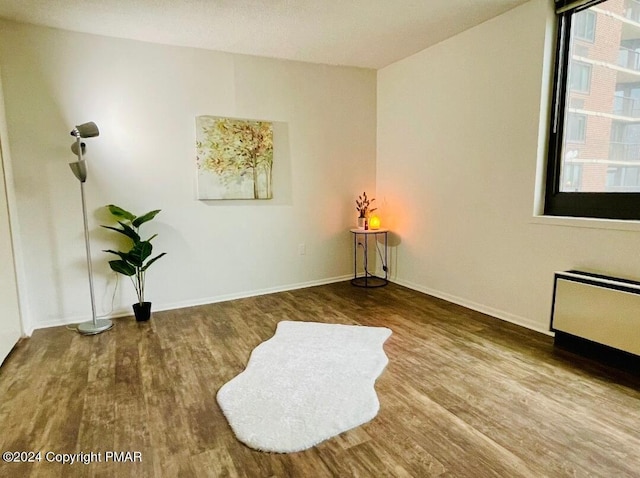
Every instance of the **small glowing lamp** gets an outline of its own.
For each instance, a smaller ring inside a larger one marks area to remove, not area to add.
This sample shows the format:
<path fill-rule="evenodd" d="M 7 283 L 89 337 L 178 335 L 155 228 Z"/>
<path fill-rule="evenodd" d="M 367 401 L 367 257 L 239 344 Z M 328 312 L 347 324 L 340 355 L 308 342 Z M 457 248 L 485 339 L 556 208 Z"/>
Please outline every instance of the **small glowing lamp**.
<path fill-rule="evenodd" d="M 375 230 L 380 229 L 380 219 L 379 217 L 374 215 L 369 220 L 369 225 L 370 229 Z"/>

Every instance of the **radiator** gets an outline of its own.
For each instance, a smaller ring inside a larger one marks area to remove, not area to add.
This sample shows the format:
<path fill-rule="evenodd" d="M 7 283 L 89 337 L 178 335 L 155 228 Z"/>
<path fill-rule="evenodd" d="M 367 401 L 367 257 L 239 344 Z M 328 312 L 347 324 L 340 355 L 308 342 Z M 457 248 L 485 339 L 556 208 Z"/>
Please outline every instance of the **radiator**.
<path fill-rule="evenodd" d="M 640 282 L 633 281 L 580 271 L 555 272 L 554 287 L 554 295 L 551 318 L 551 330 L 562 332 L 640 356 Z"/>

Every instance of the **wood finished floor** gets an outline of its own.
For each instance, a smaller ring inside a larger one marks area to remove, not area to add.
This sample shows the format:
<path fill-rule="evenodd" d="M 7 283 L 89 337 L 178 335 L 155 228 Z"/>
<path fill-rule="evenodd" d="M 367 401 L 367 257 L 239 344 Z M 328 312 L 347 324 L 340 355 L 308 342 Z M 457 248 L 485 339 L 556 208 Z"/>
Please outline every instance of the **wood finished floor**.
<path fill-rule="evenodd" d="M 381 477 L 640 477 L 640 379 L 554 349 L 551 338 L 392 284 L 385 288 L 370 290 L 354 288 L 348 282 L 155 314 L 149 323 L 137 324 L 132 318 L 118 319 L 113 330 L 95 337 L 83 337 L 63 327 L 35 331 L 33 337 L 20 343 L 0 369 L 0 450 L 71 453 L 118 451 L 140 451 L 142 463 L 111 464 L 0 463 L 0 477 L 94 476 L 99 477 Z M 383 348 L 391 361 L 375 385 L 382 406 L 375 420 L 301 453 L 270 454 L 253 451 L 236 441 L 214 398 L 219 387 L 243 370 L 252 348 L 273 335 L 277 321 L 302 320 L 390 327 L 394 331 Z"/>

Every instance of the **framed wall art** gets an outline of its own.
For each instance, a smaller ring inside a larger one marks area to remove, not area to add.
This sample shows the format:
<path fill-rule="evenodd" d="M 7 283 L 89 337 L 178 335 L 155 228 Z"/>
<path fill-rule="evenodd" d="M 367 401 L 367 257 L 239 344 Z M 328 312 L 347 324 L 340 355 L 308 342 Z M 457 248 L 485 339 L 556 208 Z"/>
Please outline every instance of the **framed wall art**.
<path fill-rule="evenodd" d="M 233 199 L 269 199 L 273 198 L 272 185 L 273 151 L 273 126 L 271 122 L 210 116 L 196 116 L 196 125 L 197 198 L 202 200 Z"/>

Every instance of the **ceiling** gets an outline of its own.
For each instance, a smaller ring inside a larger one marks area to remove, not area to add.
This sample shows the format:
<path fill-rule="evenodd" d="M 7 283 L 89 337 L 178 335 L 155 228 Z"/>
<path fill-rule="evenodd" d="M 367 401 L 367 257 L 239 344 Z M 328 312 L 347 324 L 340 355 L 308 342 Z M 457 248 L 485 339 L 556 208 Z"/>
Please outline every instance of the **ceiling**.
<path fill-rule="evenodd" d="M 293 60 L 379 69 L 496 16 L 530 0 L 0 0 L 0 17 L 16 21 L 81 32 L 167 44 Z"/>

